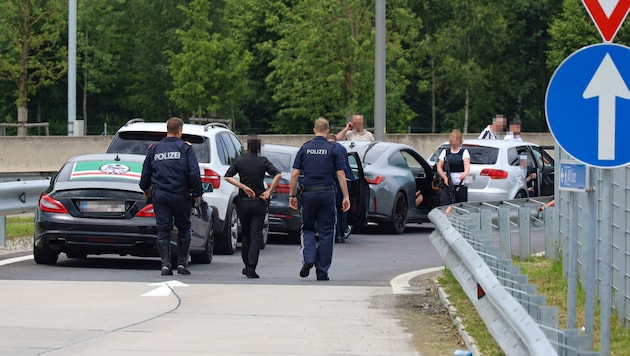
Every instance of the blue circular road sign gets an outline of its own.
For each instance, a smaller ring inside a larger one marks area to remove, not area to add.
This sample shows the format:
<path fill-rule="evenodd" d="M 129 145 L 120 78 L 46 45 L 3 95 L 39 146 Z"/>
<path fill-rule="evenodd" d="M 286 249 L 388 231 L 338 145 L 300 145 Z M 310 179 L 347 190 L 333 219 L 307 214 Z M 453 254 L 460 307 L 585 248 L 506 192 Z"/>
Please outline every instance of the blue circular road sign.
<path fill-rule="evenodd" d="M 625 141 L 630 141 L 630 47 L 609 43 L 585 47 L 575 52 L 565 59 L 552 76 L 547 91 L 545 104 L 547 121 L 552 134 L 560 146 L 577 160 L 592 166 L 604 168 L 612 168 L 627 165 L 630 161 L 630 146 L 626 146 Z"/>

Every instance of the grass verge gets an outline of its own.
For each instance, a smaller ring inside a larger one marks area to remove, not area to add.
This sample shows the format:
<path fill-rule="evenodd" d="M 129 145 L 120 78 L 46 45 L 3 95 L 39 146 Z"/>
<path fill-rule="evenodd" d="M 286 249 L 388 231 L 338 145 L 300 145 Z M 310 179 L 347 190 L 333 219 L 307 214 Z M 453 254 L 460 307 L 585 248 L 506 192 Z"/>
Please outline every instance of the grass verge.
<path fill-rule="evenodd" d="M 18 237 L 33 236 L 34 232 L 34 217 L 7 217 L 6 222 L 6 239 L 12 239 Z"/>
<path fill-rule="evenodd" d="M 514 260 L 515 264 L 519 265 L 523 274 L 528 275 L 529 283 L 537 286 L 538 293 L 546 296 L 547 305 L 558 307 L 559 325 L 562 329 L 567 327 L 567 280 L 562 274 L 562 262 L 539 258 L 533 258 L 526 261 Z M 488 331 L 483 321 L 455 278 L 450 271 L 446 270 L 439 281 L 449 296 L 450 301 L 454 305 L 463 321 L 467 332 L 475 339 L 483 355 L 504 355 Z M 625 355 L 630 348 L 630 327 L 623 327 L 619 322 L 616 311 L 613 311 L 611 323 L 611 355 Z M 584 324 L 585 316 L 585 293 L 578 284 L 576 328 L 581 329 Z M 595 351 L 599 349 L 600 328 L 599 309 L 596 305 L 594 329 L 594 343 Z"/>

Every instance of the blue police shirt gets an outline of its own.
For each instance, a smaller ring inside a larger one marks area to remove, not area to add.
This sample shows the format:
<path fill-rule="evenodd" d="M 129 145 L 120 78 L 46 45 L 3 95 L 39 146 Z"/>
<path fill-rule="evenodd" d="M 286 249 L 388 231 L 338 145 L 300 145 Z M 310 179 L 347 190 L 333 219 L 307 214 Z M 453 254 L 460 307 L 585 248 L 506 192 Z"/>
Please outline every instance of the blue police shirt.
<path fill-rule="evenodd" d="M 150 147 L 144 162 L 140 183 L 140 187 L 144 192 L 152 185 L 157 189 L 177 193 L 186 193 L 192 189 L 192 196 L 201 196 L 202 192 L 199 167 L 197 159 L 191 145 L 179 138 L 175 137 L 165 137 L 158 143 Z"/>
<path fill-rule="evenodd" d="M 351 167 L 350 167 L 348 158 L 347 151 L 340 143 L 336 142 L 334 142 L 341 154 L 342 159 L 343 163 L 343 168 L 346 178 L 347 181 L 352 181 L 356 180 L 352 171 Z M 335 182 L 337 182 L 336 179 Z"/>
<path fill-rule="evenodd" d="M 321 186 L 332 186 L 336 178 L 336 171 L 344 169 L 341 153 L 336 145 L 330 142 L 323 136 L 316 136 L 314 139 L 304 144 L 297 153 L 293 166 L 294 169 L 302 170 L 303 176 L 301 180 L 302 185 L 306 187 Z"/>

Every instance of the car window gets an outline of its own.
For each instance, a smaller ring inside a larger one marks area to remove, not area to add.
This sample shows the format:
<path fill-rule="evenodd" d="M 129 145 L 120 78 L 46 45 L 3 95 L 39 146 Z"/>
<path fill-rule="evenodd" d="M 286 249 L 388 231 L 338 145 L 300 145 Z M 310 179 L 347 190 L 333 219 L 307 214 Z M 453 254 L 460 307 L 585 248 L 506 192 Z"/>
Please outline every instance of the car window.
<path fill-rule="evenodd" d="M 287 153 L 274 152 L 264 151 L 263 156 L 267 157 L 272 164 L 281 172 L 290 172 L 292 165 L 292 155 Z"/>
<path fill-rule="evenodd" d="M 227 163 L 225 164 L 229 165 L 233 163 L 234 161 L 240 154 L 229 136 L 230 135 L 226 133 L 222 133 L 217 136 L 223 141 L 227 156 Z"/>
<path fill-rule="evenodd" d="M 407 163 L 407 162 L 403 156 L 401 151 L 396 151 L 389 157 L 388 162 L 390 166 L 399 167 L 399 168 L 408 169 L 409 167 Z"/>
<path fill-rule="evenodd" d="M 384 145 L 373 144 L 373 145 L 368 146 L 368 148 L 361 159 L 362 159 L 364 165 L 369 165 L 374 163 L 375 162 L 384 155 L 388 147 Z"/>
<path fill-rule="evenodd" d="M 167 135 L 163 132 L 131 131 L 120 132 L 114 137 L 107 150 L 107 153 L 125 153 L 146 155 L 150 146 L 158 142 Z M 192 144 L 193 149 L 199 162 L 209 162 L 210 158 L 209 145 L 205 137 L 196 135 L 184 134 L 181 139 Z"/>
<path fill-rule="evenodd" d="M 538 164 L 539 167 L 546 166 L 553 166 L 554 162 L 550 155 L 546 152 L 538 147 L 532 147 L 532 151 L 535 159 Z"/>
<path fill-rule="evenodd" d="M 241 156 L 243 153 L 243 147 L 241 143 L 235 135 L 231 133 L 226 134 L 229 136 L 233 144 L 236 148 L 237 154 L 236 158 L 237 157 Z"/>
<path fill-rule="evenodd" d="M 228 165 L 228 154 L 226 146 L 223 139 L 222 140 L 221 135 L 217 135 L 216 138 L 217 152 L 219 157 L 219 161 L 220 161 L 222 165 Z"/>
<path fill-rule="evenodd" d="M 519 165 L 519 154 L 516 147 L 512 147 L 508 149 L 508 162 L 510 165 L 517 166 Z"/>
<path fill-rule="evenodd" d="M 527 159 L 527 167 L 531 172 L 531 169 L 535 167 L 534 163 L 534 159 L 532 155 L 531 150 L 526 146 L 521 146 L 516 148 L 517 153 L 518 155 L 516 158 L 515 162 L 510 162 L 511 165 L 518 166 L 520 165 L 520 160 L 523 159 Z"/>
<path fill-rule="evenodd" d="M 57 182 L 80 181 L 89 181 L 112 182 L 130 183 L 139 184 L 143 163 L 139 162 L 116 161 L 112 159 L 105 160 L 86 161 L 82 161 L 67 163 L 60 172 L 57 177 Z"/>
<path fill-rule="evenodd" d="M 401 153 L 406 162 L 407 165 L 411 171 L 414 177 L 418 177 L 424 174 L 425 172 L 424 168 L 421 164 L 413 154 L 407 151 L 401 151 Z"/>
<path fill-rule="evenodd" d="M 492 165 L 496 164 L 498 156 L 499 149 L 494 147 L 481 146 L 463 145 L 463 147 L 469 151 L 471 164 L 477 164 Z"/>
<path fill-rule="evenodd" d="M 353 155 L 348 155 L 348 162 L 351 169 L 353 173 L 355 179 L 359 179 L 359 171 L 357 158 Z"/>

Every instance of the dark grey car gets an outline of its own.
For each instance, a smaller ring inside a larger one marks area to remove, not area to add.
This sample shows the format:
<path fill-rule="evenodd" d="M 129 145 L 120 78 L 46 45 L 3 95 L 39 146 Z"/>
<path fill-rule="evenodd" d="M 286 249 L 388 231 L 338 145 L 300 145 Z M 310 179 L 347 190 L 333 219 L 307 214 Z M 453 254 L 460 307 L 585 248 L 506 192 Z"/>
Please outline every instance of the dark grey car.
<path fill-rule="evenodd" d="M 94 154 L 74 157 L 68 161 L 51 181 L 49 188 L 41 195 L 38 208 L 35 213 L 35 229 L 33 251 L 36 264 L 55 264 L 60 253 L 65 253 L 70 258 L 84 258 L 90 254 L 113 254 L 143 256 L 159 256 L 156 247 L 157 231 L 153 205 L 148 202 L 139 186 L 140 177 L 145 156 L 132 154 Z M 192 239 L 190 249 L 191 258 L 194 263 L 211 263 L 213 255 L 213 224 L 215 211 L 203 201 L 193 209 L 191 215 Z M 176 228 L 172 235 L 172 244 L 176 245 Z"/>

